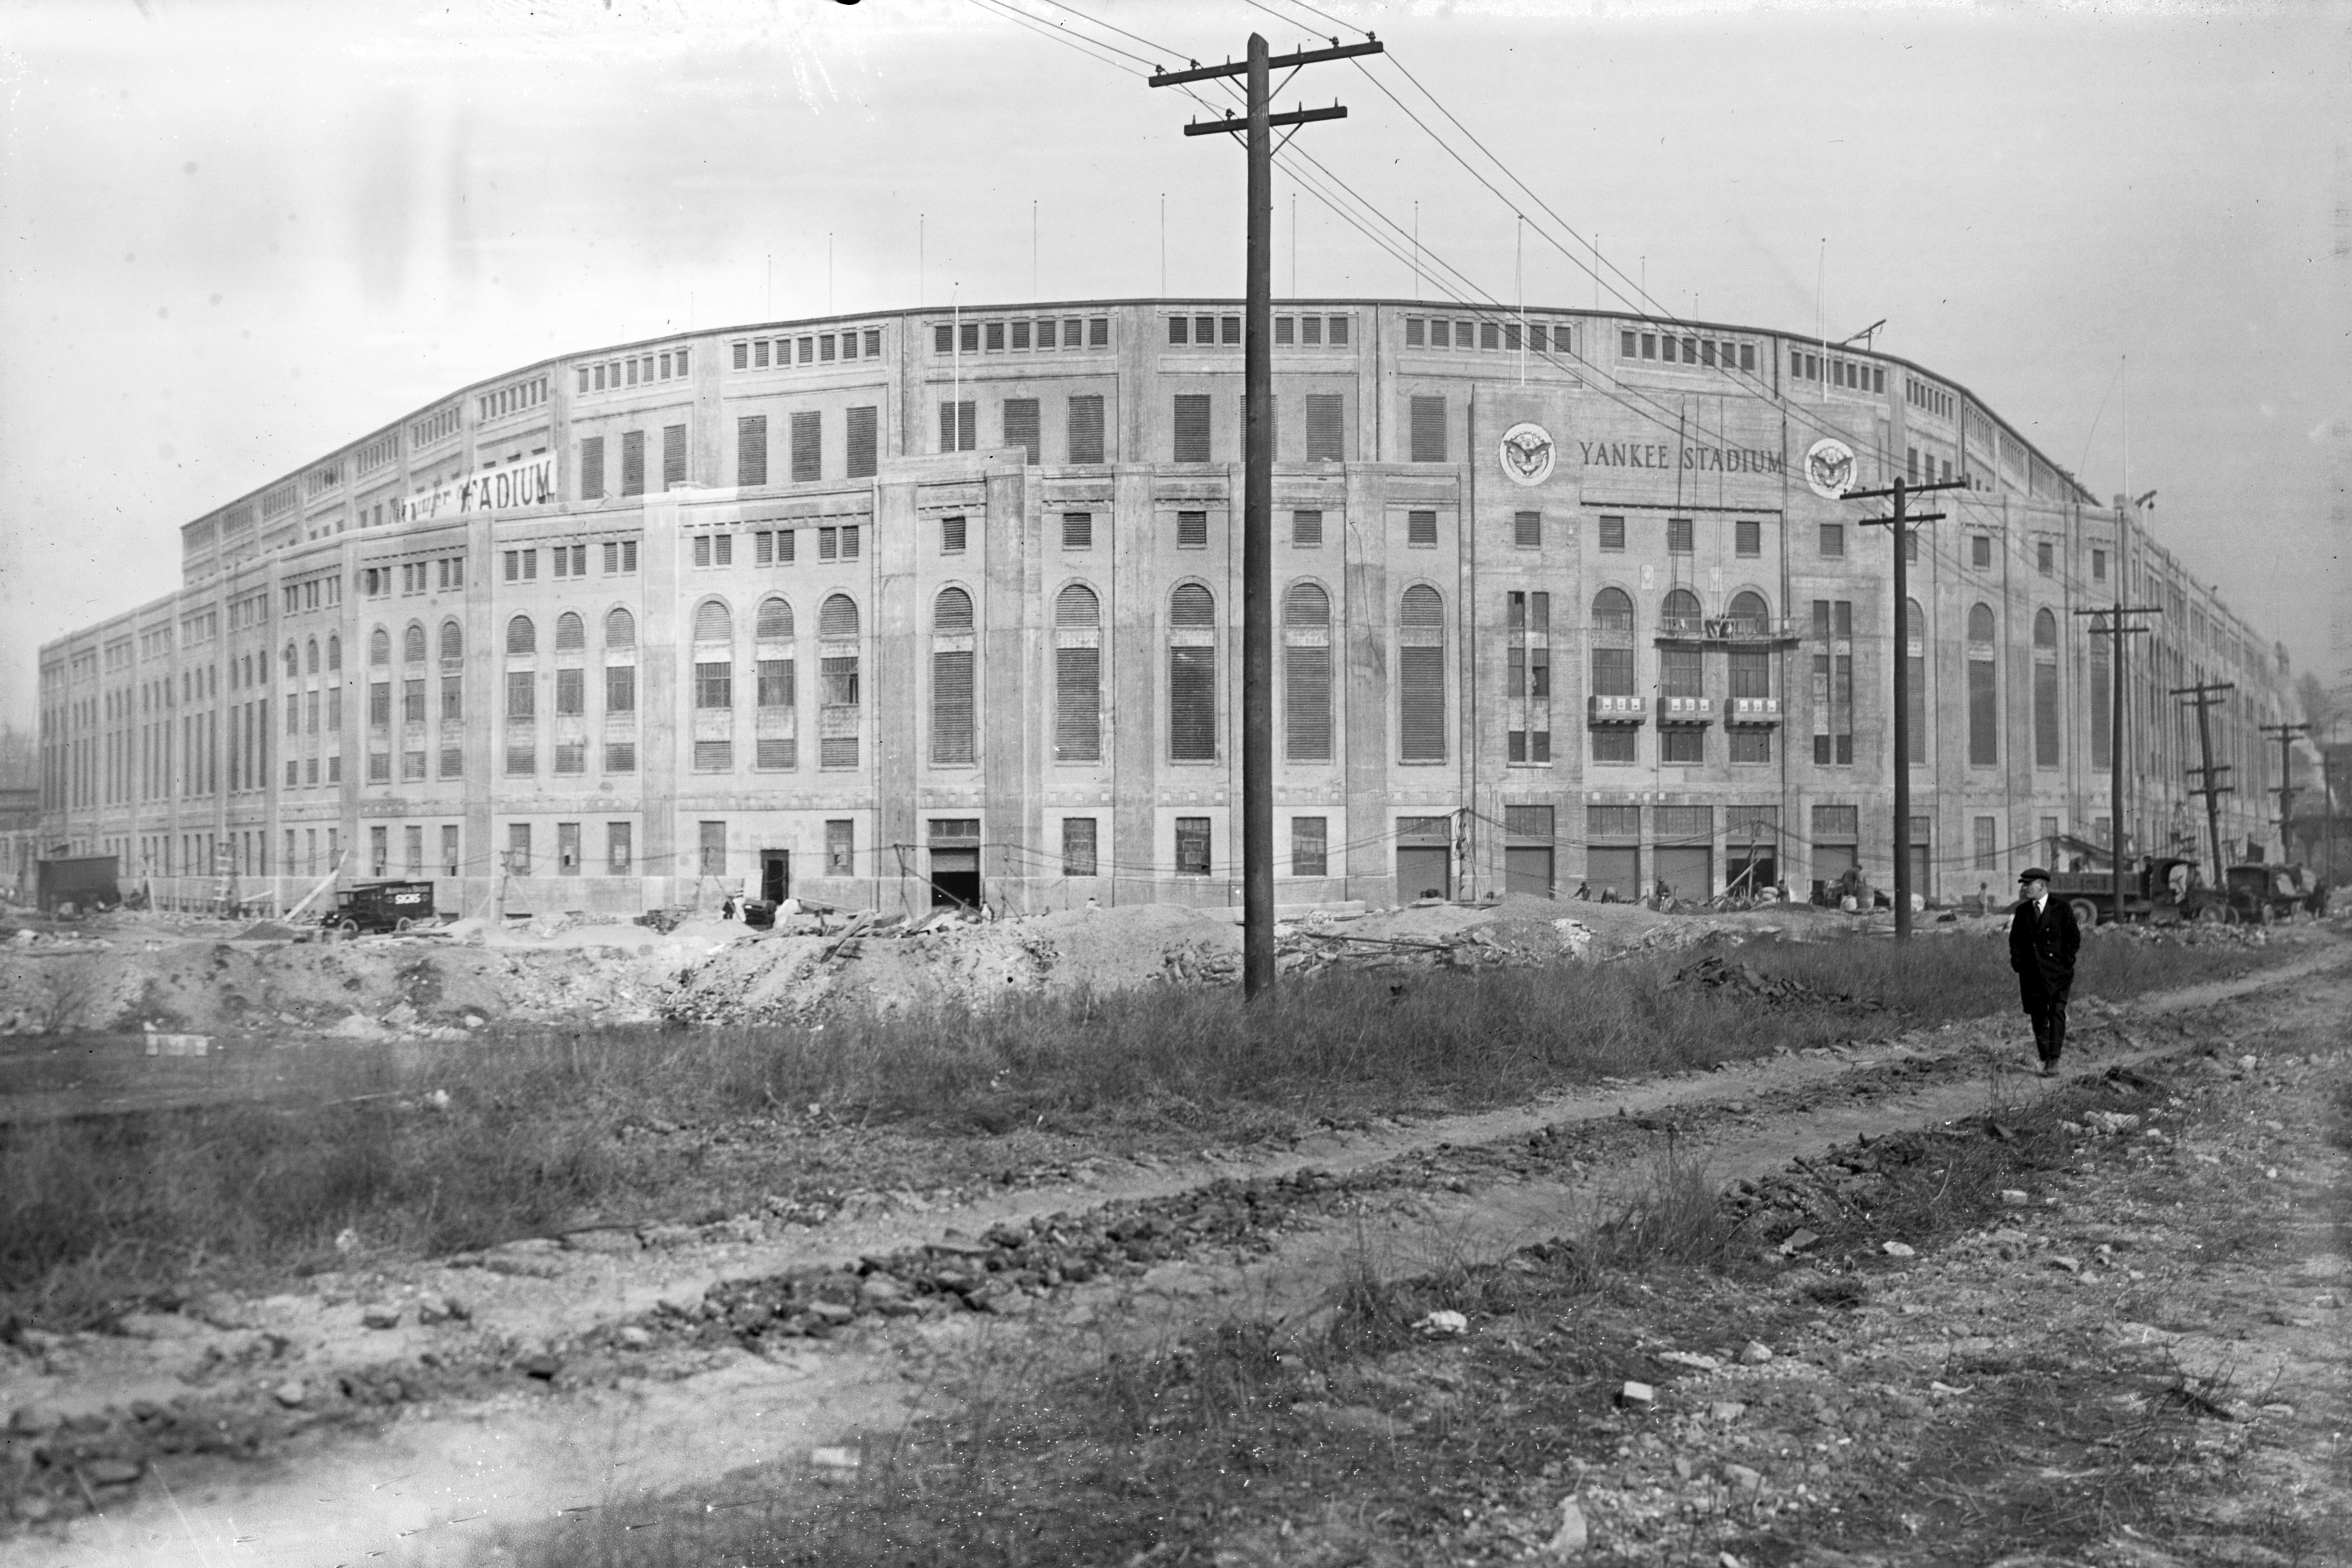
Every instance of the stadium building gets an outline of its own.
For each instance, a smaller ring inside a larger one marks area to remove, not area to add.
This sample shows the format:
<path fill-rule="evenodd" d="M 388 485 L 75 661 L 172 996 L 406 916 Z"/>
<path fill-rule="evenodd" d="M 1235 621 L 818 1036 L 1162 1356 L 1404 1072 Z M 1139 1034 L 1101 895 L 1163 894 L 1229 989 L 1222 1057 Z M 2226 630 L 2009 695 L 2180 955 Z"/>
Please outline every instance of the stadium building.
<path fill-rule="evenodd" d="M 635 910 L 745 893 L 892 909 L 961 898 L 1013 910 L 1146 900 L 1238 902 L 1242 315 L 1231 301 L 1134 300 L 864 314 L 680 335 L 547 361 L 460 390 L 182 526 L 183 587 L 42 649 L 40 837 L 46 852 L 110 851 L 163 904 L 298 898 L 325 875 L 436 879 L 444 910 Z M 1949 900 L 2109 838 L 2108 643 L 2082 614 L 2124 599 L 2162 608 L 2129 653 L 2126 844 L 2135 852 L 2204 843 L 2196 722 L 2168 692 L 2204 679 L 2236 683 L 2213 721 L 2232 856 L 2266 833 L 2272 763 L 2257 730 L 2287 708 L 2285 656 L 2193 580 L 2121 498 L 2104 505 L 1958 383 L 1897 358 L 1755 329 L 1560 310 L 1349 300 L 1280 303 L 1275 315 L 1277 899 L 1284 902 L 1671 889 L 1692 898 L 1745 882 L 1891 881 L 1892 542 L 1841 489 L 1958 476 L 1910 563 L 1915 887 Z"/>

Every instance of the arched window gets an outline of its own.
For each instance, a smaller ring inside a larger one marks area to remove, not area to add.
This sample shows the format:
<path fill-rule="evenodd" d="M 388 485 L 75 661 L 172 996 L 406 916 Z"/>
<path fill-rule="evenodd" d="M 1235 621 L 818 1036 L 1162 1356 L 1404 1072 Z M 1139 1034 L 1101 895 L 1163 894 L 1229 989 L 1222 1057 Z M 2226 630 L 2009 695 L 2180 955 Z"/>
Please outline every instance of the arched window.
<path fill-rule="evenodd" d="M 582 616 L 574 612 L 566 611 L 560 616 L 556 626 L 555 648 L 558 652 L 584 650 L 584 624 Z"/>
<path fill-rule="evenodd" d="M 794 624 L 791 607 L 783 598 L 772 596 L 762 601 L 757 608 L 755 626 L 755 638 L 761 643 L 789 641 L 794 637 Z"/>
<path fill-rule="evenodd" d="M 454 620 L 447 620 L 441 626 L 439 637 L 439 658 L 446 663 L 461 661 L 463 654 L 463 636 L 459 624 Z"/>
<path fill-rule="evenodd" d="M 388 631 L 383 627 L 377 627 L 371 633 L 370 648 L 370 663 L 372 667 L 388 667 L 391 661 L 391 644 Z"/>
<path fill-rule="evenodd" d="M 1215 605 L 1212 592 L 1201 584 L 1181 584 L 1171 595 L 1170 607 L 1170 758 L 1174 762 L 1214 761 L 1217 752 Z"/>
<path fill-rule="evenodd" d="M 1293 584 L 1284 598 L 1283 619 L 1286 756 L 1295 762 L 1328 762 L 1332 755 L 1330 610 L 1328 595 L 1318 584 L 1303 581 Z"/>
<path fill-rule="evenodd" d="M 1591 607 L 1591 694 L 1605 696 L 1631 696 L 1634 694 L 1633 649 L 1633 607 L 1631 598 L 1622 588 L 1605 587 L 1595 595 Z"/>
<path fill-rule="evenodd" d="M 299 672 L 299 654 L 297 645 L 290 640 L 286 646 L 283 658 L 284 676 L 289 679 L 297 678 Z"/>
<path fill-rule="evenodd" d="M 1097 595 L 1085 584 L 1072 584 L 1064 589 L 1055 601 L 1055 760 L 1061 762 L 1095 762 L 1100 759 L 1100 614 Z"/>
<path fill-rule="evenodd" d="M 2092 618 L 2087 678 L 2089 686 L 2091 763 L 2094 770 L 2105 771 L 2112 768 L 2114 732 L 2114 671 L 2110 636 L 2105 635 L 2108 618 L 2103 616 Z"/>
<path fill-rule="evenodd" d="M 1994 645 L 1996 618 L 1989 605 L 1979 603 L 1971 607 L 1967 619 L 1969 763 L 1976 767 L 1998 765 L 2000 718 Z"/>
<path fill-rule="evenodd" d="M 316 637 L 307 639 L 305 647 L 305 668 L 307 673 L 317 674 L 320 668 L 320 646 Z"/>
<path fill-rule="evenodd" d="M 331 635 L 328 643 L 327 668 L 331 671 L 339 671 L 342 667 L 339 635 Z"/>
<path fill-rule="evenodd" d="M 1743 637 L 1761 637 L 1769 632 L 1769 605 L 1762 595 L 1753 591 L 1742 591 L 1731 599 L 1727 612 L 1737 634 Z"/>
<path fill-rule="evenodd" d="M 2061 731 L 2057 623 L 2053 613 L 2046 607 L 2036 612 L 2033 635 L 2033 710 L 2035 761 L 2037 767 L 2056 768 L 2060 763 Z"/>
<path fill-rule="evenodd" d="M 1445 699 L 1444 614 L 1442 597 L 1433 586 L 1416 585 L 1405 591 L 1401 604 L 1399 625 L 1400 757 L 1405 762 L 1443 761 L 1445 756 L 1446 702 Z"/>
<path fill-rule="evenodd" d="M 859 635 L 859 614 L 855 602 L 846 595 L 837 594 L 829 597 L 821 607 L 819 635 L 822 640 L 854 638 Z"/>
<path fill-rule="evenodd" d="M 516 616 L 510 619 L 507 629 L 506 650 L 509 655 L 531 655 L 536 653 L 536 629 L 529 616 Z"/>
<path fill-rule="evenodd" d="M 970 595 L 962 589 L 950 586 L 937 595 L 934 602 L 931 687 L 931 762 L 940 765 L 969 765 L 975 761 L 975 726 L 973 607 Z"/>
<path fill-rule="evenodd" d="M 854 601 L 845 595 L 835 594 L 820 606 L 820 768 L 854 768 L 858 765 L 859 734 L 862 719 L 860 685 L 859 613 Z"/>
<path fill-rule="evenodd" d="M 721 710 L 732 707 L 732 616 L 724 602 L 709 599 L 697 607 L 693 626 L 694 706 L 699 710 Z M 703 752 L 705 759 L 715 763 L 716 752 Z"/>
<path fill-rule="evenodd" d="M 625 608 L 616 607 L 609 611 L 604 620 L 604 644 L 608 649 L 631 647 L 635 646 L 635 628 L 634 616 Z"/>
<path fill-rule="evenodd" d="M 407 665 L 422 664 L 426 654 L 426 635 L 421 624 L 412 623 L 404 630 L 403 641 L 403 664 Z"/>
<path fill-rule="evenodd" d="M 1702 623 L 1702 609 L 1697 596 L 1688 590 L 1677 588 L 1667 593 L 1662 605 L 1662 630 L 1666 636 L 1691 637 L 1698 635 Z"/>

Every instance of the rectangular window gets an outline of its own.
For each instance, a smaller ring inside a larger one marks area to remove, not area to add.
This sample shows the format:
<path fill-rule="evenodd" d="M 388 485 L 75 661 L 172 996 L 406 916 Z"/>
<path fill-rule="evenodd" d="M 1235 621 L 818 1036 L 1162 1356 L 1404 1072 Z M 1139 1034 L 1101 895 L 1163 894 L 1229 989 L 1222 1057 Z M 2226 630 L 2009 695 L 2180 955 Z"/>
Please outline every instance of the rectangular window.
<path fill-rule="evenodd" d="M 622 437 L 622 471 L 621 494 L 625 497 L 643 494 L 645 488 L 645 433 L 640 430 L 624 432 Z"/>
<path fill-rule="evenodd" d="M 1972 566 L 1979 570 L 1989 570 L 1992 563 L 1992 542 L 1990 536 L 1980 534 L 1972 536 L 1970 541 Z"/>
<path fill-rule="evenodd" d="M 1173 397 L 1173 422 L 1172 461 L 1201 464 L 1211 461 L 1211 397 L 1206 395 L 1181 394 Z"/>
<path fill-rule="evenodd" d="M 510 823 L 509 828 L 509 843 L 503 868 L 510 876 L 528 877 L 531 871 L 531 826 L 527 823 Z"/>
<path fill-rule="evenodd" d="M 832 527 L 822 527 L 817 530 L 818 541 L 818 560 L 826 561 L 836 559 L 839 552 L 839 529 Z"/>
<path fill-rule="evenodd" d="M 573 668 L 558 668 L 556 675 L 556 713 L 560 715 L 579 715 L 584 711 L 584 669 Z"/>
<path fill-rule="evenodd" d="M 1306 397 L 1306 461 L 1344 462 L 1344 396 L 1337 394 L 1308 394 Z"/>
<path fill-rule="evenodd" d="M 941 552 L 947 554 L 963 553 L 966 547 L 966 518 L 960 516 L 941 518 L 940 521 L 941 540 Z"/>
<path fill-rule="evenodd" d="M 1410 407 L 1410 460 L 1416 462 L 1444 462 L 1447 460 L 1446 400 L 1442 396 L 1412 396 Z"/>
<path fill-rule="evenodd" d="M 635 746 L 634 741 L 608 740 L 604 745 L 604 771 L 611 773 L 627 774 L 635 772 Z"/>
<path fill-rule="evenodd" d="M 1007 447 L 1017 447 L 1024 450 L 1026 463 L 1034 466 L 1040 462 L 1040 437 L 1039 400 L 1035 398 L 1007 398 L 1002 404 L 1003 445 Z"/>
<path fill-rule="evenodd" d="M 1083 551 L 1090 549 L 1092 541 L 1091 512 L 1065 512 L 1062 521 L 1062 548 L 1066 551 Z"/>
<path fill-rule="evenodd" d="M 506 709 L 509 719 L 526 720 L 533 717 L 535 712 L 535 675 L 530 670 L 508 671 Z"/>
<path fill-rule="evenodd" d="M 2054 571 L 2054 546 L 2050 541 L 2037 542 L 2037 568 L 2040 575 L 2052 576 Z"/>
<path fill-rule="evenodd" d="M 821 455 L 822 415 L 817 410 L 793 413 L 790 419 L 791 468 L 793 481 L 797 483 L 819 481 L 822 471 Z"/>
<path fill-rule="evenodd" d="M 1667 546 L 1670 554 L 1692 554 L 1694 551 L 1694 520 L 1671 518 L 1667 521 Z"/>
<path fill-rule="evenodd" d="M 630 713 L 635 710 L 635 670 L 634 666 L 608 666 L 605 670 L 605 711 L 609 714 Z"/>
<path fill-rule="evenodd" d="M 2091 552 L 2092 558 L 2092 575 L 2095 581 L 2105 582 L 2107 570 L 2107 552 L 2101 548 L 2094 548 Z"/>
<path fill-rule="evenodd" d="M 1599 519 L 1599 549 L 1605 552 L 1623 552 L 1626 547 L 1626 531 L 1625 519 L 1621 516 L 1603 516 Z"/>
<path fill-rule="evenodd" d="M 1168 322 L 1168 342 L 1171 345 L 1190 344 L 1190 318 L 1183 316 L 1171 316 Z"/>
<path fill-rule="evenodd" d="M 877 471 L 878 433 L 878 411 L 875 405 L 859 405 L 845 409 L 846 475 L 851 478 L 873 477 Z"/>
<path fill-rule="evenodd" d="M 1055 647 L 1055 760 L 1059 762 L 1094 762 L 1100 758 L 1100 647 L 1071 644 Z"/>
<path fill-rule="evenodd" d="M 727 837 L 725 822 L 704 820 L 698 823 L 698 873 L 703 876 L 723 876 L 727 874 Z"/>
<path fill-rule="evenodd" d="M 1760 557 L 1760 522 L 1753 521 L 1739 521 L 1735 523 L 1735 547 L 1738 557 Z"/>
<path fill-rule="evenodd" d="M 1321 816 L 1294 816 L 1291 820 L 1292 834 L 1290 876 L 1323 878 L 1328 875 L 1328 818 Z"/>
<path fill-rule="evenodd" d="M 1997 818 L 1982 815 L 1972 819 L 1976 869 L 1993 870 L 1997 865 Z"/>
<path fill-rule="evenodd" d="M 1437 543 L 1437 515 L 1433 510 L 1413 510 L 1407 512 L 1407 542 L 1409 546 L 1433 548 Z"/>
<path fill-rule="evenodd" d="M 1187 816 L 1175 819 L 1175 869 L 1178 876 L 1209 876 L 1211 868 L 1211 818 Z"/>
<path fill-rule="evenodd" d="M 1062 874 L 1066 878 L 1092 878 L 1097 874 L 1097 819 L 1090 817 L 1065 817 L 1062 822 Z"/>
<path fill-rule="evenodd" d="M 1170 647 L 1170 753 L 1171 762 L 1214 762 L 1216 755 L 1216 650 L 1212 646 L 1173 646 Z"/>
<path fill-rule="evenodd" d="M 662 432 L 662 489 L 666 490 L 684 485 L 687 479 L 686 426 L 679 424 L 664 426 Z"/>
<path fill-rule="evenodd" d="M 1844 526 L 1841 523 L 1823 523 L 1819 525 L 1819 554 L 1825 558 L 1842 558 L 1844 554 Z"/>
<path fill-rule="evenodd" d="M 626 822 L 608 822 L 606 826 L 607 857 L 607 875 L 626 876 L 633 873 L 633 824 Z"/>
<path fill-rule="evenodd" d="M 712 563 L 711 539 L 708 534 L 695 536 L 692 542 L 692 556 L 693 565 L 698 568 L 709 568 Z"/>
<path fill-rule="evenodd" d="M 756 702 L 761 709 L 783 709 L 794 706 L 793 660 L 787 658 L 761 658 L 757 663 Z"/>
<path fill-rule="evenodd" d="M 557 875 L 575 877 L 581 875 L 581 824 L 574 822 L 558 822 Z M 422 830 L 411 829 L 414 833 Z"/>
<path fill-rule="evenodd" d="M 1703 764 L 1706 759 L 1704 751 L 1705 729 L 1693 726 L 1670 726 L 1662 728 L 1659 735 L 1660 759 L 1662 763 Z"/>
<path fill-rule="evenodd" d="M 582 500 L 601 499 L 605 494 L 604 442 L 601 436 L 583 438 L 579 445 L 579 493 Z"/>
<path fill-rule="evenodd" d="M 1293 545 L 1301 548 L 1319 548 L 1323 540 L 1323 513 L 1318 510 L 1299 510 L 1293 512 Z"/>
<path fill-rule="evenodd" d="M 767 421 L 764 416 L 741 417 L 738 419 L 738 485 L 747 487 L 764 486 L 767 482 Z"/>
<path fill-rule="evenodd" d="M 1990 658 L 1970 658 L 1968 662 L 1968 693 L 1970 765 L 1996 766 L 1999 760 L 1999 715 L 1994 662 Z"/>
<path fill-rule="evenodd" d="M 731 742 L 725 740 L 698 740 L 693 742 L 692 765 L 696 772 L 727 772 L 732 769 Z"/>
<path fill-rule="evenodd" d="M 731 708 L 732 665 L 730 661 L 696 662 L 694 667 L 696 700 L 694 705 L 698 709 L 709 710 Z"/>
<path fill-rule="evenodd" d="M 834 877 L 848 877 L 855 874 L 855 824 L 853 819 L 830 819 L 824 824 L 826 875 Z"/>
<path fill-rule="evenodd" d="M 1071 395 L 1067 403 L 1066 424 L 1069 462 L 1073 464 L 1099 464 L 1105 461 L 1104 427 L 1104 400 L 1101 395 Z"/>
<path fill-rule="evenodd" d="M 1542 536 L 1541 515 L 1540 511 L 1517 511 L 1514 517 L 1514 542 L 1516 546 L 1523 548 L 1540 548 Z"/>
<path fill-rule="evenodd" d="M 1177 515 L 1177 543 L 1180 548 L 1193 549 L 1205 548 L 1208 542 L 1207 514 L 1205 510 L 1180 510 Z"/>
<path fill-rule="evenodd" d="M 972 651 L 966 649 L 936 651 L 932 654 L 930 761 L 936 764 L 952 766 L 970 765 L 975 762 L 975 720 Z"/>
<path fill-rule="evenodd" d="M 940 403 L 940 451 L 946 452 L 973 449 L 976 445 L 976 403 L 969 399 L 960 402 L 943 402 Z"/>

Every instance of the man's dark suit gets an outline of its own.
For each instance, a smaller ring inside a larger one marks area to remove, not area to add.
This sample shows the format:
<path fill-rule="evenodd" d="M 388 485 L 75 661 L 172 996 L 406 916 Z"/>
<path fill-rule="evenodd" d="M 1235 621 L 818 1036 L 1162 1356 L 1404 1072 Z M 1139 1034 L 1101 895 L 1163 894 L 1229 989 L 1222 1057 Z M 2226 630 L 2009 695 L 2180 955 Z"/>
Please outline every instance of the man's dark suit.
<path fill-rule="evenodd" d="M 2064 1042 L 2067 1002 L 2081 940 L 2079 928 L 2069 905 L 2053 897 L 2044 899 L 2039 915 L 2032 900 L 2021 901 L 2014 913 L 2010 936 L 2011 963 L 2019 978 L 2022 1007 L 2031 1018 L 2041 1061 L 2055 1066 Z"/>

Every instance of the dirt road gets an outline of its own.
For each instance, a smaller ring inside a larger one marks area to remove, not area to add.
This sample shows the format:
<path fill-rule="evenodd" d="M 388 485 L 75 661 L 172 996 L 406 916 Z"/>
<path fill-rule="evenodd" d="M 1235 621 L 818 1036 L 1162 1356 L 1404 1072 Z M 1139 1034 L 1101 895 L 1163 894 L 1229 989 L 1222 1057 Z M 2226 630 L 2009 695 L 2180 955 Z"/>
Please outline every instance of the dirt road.
<path fill-rule="evenodd" d="M 77 1436 L 143 1477 L 89 1493 L 95 1513 L 0 1542 L 0 1564 L 470 1562 L 489 1536 L 561 1515 L 609 1514 L 688 1488 L 719 1501 L 808 1468 L 811 1453 L 894 1430 L 923 1405 L 932 1371 L 983 1346 L 1158 1342 L 1202 1321 L 1237 1311 L 1296 1324 L 1329 1310 L 1336 1287 L 1368 1266 L 1389 1277 L 1500 1258 L 1531 1242 L 1583 1230 L 1642 1180 L 1667 1144 L 1721 1181 L 1757 1180 L 1865 1133 L 1935 1124 L 2042 1092 L 2012 1070 L 2030 1053 L 2005 1017 L 1864 1047 L 1562 1098 L 1505 1111 L 1316 1138 L 1277 1157 L 1106 1171 L 955 1210 L 835 1220 L 790 1246 L 743 1244 L 613 1255 L 525 1246 L 465 1268 L 421 1268 L 377 1290 L 211 1304 L 209 1325 L 181 1313 L 128 1326 L 145 1338 L 53 1348 L 51 1376 L 26 1357 L 1 1363 L 0 1405 L 18 1407 L 18 1437 L 68 1446 Z M 2294 964 L 2080 1016 L 2069 1067 L 2084 1072 L 2264 1030 L 2337 1048 L 2352 1006 L 2352 949 L 2332 936 Z M 253 1424 L 259 1461 L 187 1457 L 151 1428 L 205 1419 Z M 288 1432 L 333 1388 L 337 1409 L 377 1412 Z M 1018 1282 L 948 1292 L 957 1269 Z M 455 1296 L 466 1316 L 427 1323 Z M 790 1318 L 793 1338 L 761 1330 Z"/>

